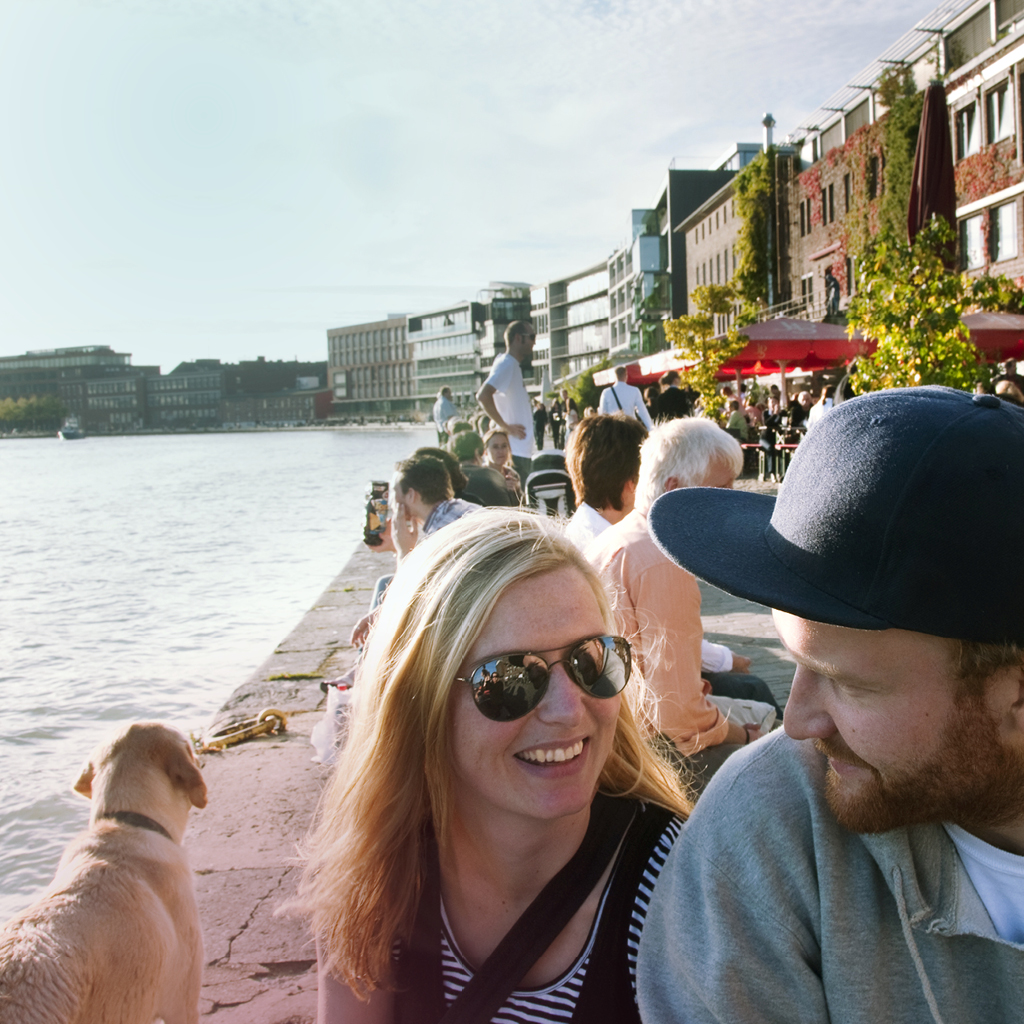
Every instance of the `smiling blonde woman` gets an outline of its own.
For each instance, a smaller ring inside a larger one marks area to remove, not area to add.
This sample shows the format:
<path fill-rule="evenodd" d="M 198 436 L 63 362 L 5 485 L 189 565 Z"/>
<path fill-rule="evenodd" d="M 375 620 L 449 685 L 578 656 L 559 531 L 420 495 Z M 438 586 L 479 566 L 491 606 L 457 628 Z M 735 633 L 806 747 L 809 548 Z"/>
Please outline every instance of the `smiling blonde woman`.
<path fill-rule="evenodd" d="M 567 1005 L 595 1020 L 590 1007 L 617 1007 L 615 1020 L 638 1020 L 633 983 L 635 952 L 651 886 L 690 808 L 676 775 L 648 746 L 638 722 L 645 698 L 641 680 L 631 676 L 629 644 L 615 635 L 608 598 L 593 571 L 547 518 L 502 510 L 467 517 L 415 549 L 400 569 L 365 650 L 349 738 L 319 812 L 300 894 L 319 946 L 321 1022 L 434 1021 L 456 1000 L 465 1021 L 506 1020 L 511 1005 L 539 1020 L 564 1019 Z"/>

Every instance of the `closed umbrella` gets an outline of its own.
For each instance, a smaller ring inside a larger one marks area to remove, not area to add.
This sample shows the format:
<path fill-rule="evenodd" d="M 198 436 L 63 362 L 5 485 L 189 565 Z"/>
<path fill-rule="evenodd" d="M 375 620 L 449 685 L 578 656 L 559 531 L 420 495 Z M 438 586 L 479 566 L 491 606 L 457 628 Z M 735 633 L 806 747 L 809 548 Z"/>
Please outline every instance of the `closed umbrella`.
<path fill-rule="evenodd" d="M 916 148 L 907 219 L 909 241 L 912 245 L 918 233 L 933 216 L 942 216 L 952 227 L 956 226 L 956 198 L 952 144 L 945 90 L 941 82 L 933 81 L 926 90 Z M 951 270 L 955 261 L 955 250 L 951 246 L 945 262 Z"/>

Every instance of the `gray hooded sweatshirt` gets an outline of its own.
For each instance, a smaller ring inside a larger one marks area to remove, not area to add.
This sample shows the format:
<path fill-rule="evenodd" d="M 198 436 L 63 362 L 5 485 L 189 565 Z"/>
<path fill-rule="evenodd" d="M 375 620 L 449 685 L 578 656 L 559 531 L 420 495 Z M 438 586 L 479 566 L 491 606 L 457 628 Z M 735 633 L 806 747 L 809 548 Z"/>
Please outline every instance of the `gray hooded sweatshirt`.
<path fill-rule="evenodd" d="M 824 798 L 825 761 L 809 741 L 795 742 L 780 732 L 732 756 L 712 780 L 669 857 L 655 889 L 640 942 L 637 981 L 639 1007 L 644 1024 L 743 1022 L 862 1024 L 992 1024 L 1024 1021 L 1024 946 L 1000 940 L 942 825 L 913 826 L 875 835 L 854 834 L 837 823 Z"/>

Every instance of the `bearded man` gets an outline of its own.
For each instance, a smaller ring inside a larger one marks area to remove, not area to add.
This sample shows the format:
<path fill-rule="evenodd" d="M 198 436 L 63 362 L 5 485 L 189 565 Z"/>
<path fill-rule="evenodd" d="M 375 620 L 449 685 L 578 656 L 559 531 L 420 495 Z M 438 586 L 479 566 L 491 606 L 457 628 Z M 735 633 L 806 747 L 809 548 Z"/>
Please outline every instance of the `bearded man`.
<path fill-rule="evenodd" d="M 659 878 L 641 938 L 637 979 L 639 1005 L 644 1022 L 821 1021 L 849 1024 L 1006 1021 L 1020 1018 L 1024 976 L 1024 605 L 1021 512 L 1024 505 L 1024 412 L 991 396 L 929 387 L 877 393 L 841 403 L 802 442 L 778 499 L 730 490 L 674 490 L 654 503 L 648 520 L 656 540 L 678 564 L 734 594 L 772 606 L 776 629 L 797 664 L 784 729 L 731 757 L 709 785 Z M 972 567 L 994 564 L 993 551 L 1001 554 L 991 575 L 972 576 Z"/>

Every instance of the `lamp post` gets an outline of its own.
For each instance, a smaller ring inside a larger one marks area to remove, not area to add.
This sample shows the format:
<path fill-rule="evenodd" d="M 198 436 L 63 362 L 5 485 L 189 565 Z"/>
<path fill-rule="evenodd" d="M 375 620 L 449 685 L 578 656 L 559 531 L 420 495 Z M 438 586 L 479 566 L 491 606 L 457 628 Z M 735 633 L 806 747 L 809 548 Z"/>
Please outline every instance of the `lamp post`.
<path fill-rule="evenodd" d="M 769 309 L 774 305 L 773 286 L 773 221 L 774 203 L 773 201 L 768 212 L 767 223 L 767 303 Z M 772 143 L 772 130 L 777 123 L 770 112 L 766 112 L 761 123 L 764 127 L 763 138 L 763 146 L 766 157 L 769 162 L 769 170 L 772 176 L 772 195 L 774 199 L 774 168 L 771 163 L 770 150 Z"/>

